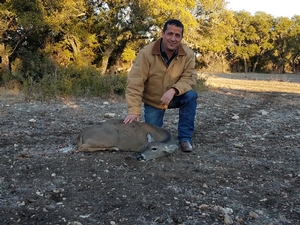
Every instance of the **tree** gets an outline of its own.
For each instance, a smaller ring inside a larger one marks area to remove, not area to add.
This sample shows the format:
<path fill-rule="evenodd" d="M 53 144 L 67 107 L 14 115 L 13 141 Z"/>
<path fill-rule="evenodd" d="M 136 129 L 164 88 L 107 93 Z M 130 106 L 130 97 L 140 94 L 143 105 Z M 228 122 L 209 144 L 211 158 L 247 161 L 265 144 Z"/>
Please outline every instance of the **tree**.
<path fill-rule="evenodd" d="M 44 10 L 43 11 L 44 18 L 51 31 L 48 37 L 47 45 L 45 48 L 45 52 L 51 55 L 59 65 L 68 66 L 73 63 L 77 64 L 80 66 L 89 66 L 95 60 L 96 54 L 96 50 L 99 46 L 98 40 L 94 31 L 94 25 L 91 20 L 91 16 L 88 12 L 88 6 L 84 0 L 69 0 L 65 1 L 51 0 L 41 1 Z"/>
<path fill-rule="evenodd" d="M 295 73 L 297 72 L 296 67 L 297 63 L 299 66 L 300 62 L 300 50 L 299 46 L 300 40 L 300 16 L 294 16 L 292 19 L 293 24 L 294 24 L 291 32 L 291 36 L 288 40 L 287 47 L 288 51 L 291 52 L 291 64 L 293 72 Z"/>
<path fill-rule="evenodd" d="M 12 50 L 9 59 L 12 61 L 16 59 L 16 58 L 20 59 L 19 68 L 25 78 L 30 77 L 36 77 L 42 76 L 42 73 L 38 67 L 42 67 L 40 59 L 34 62 L 33 61 L 38 58 L 39 54 L 36 54 L 38 50 L 42 48 L 48 33 L 48 28 L 43 18 L 40 5 L 37 0 L 28 1 L 16 0 L 5 1 L 5 8 L 9 11 L 11 15 L 14 15 L 14 25 L 7 33 L 7 41 L 3 41 L 5 45 Z M 36 73 L 32 74 L 34 70 Z M 34 58 L 30 56 L 35 56 Z"/>
<path fill-rule="evenodd" d="M 10 56 L 14 51 L 19 42 L 20 41 L 16 41 L 14 45 L 10 45 L 11 39 L 11 38 L 10 34 L 16 30 L 16 18 L 15 14 L 7 9 L 9 5 L 5 2 L 6 3 L 0 3 L 0 57 L 1 65 L 0 82 L 3 78 L 3 76 L 9 73 L 10 62 L 9 58 Z M 19 36 L 14 35 L 15 39 L 18 40 Z"/>
<path fill-rule="evenodd" d="M 288 40 L 291 38 L 294 24 L 295 23 L 288 18 L 286 17 L 279 17 L 274 19 L 274 23 L 273 27 L 274 29 L 273 35 L 274 47 L 273 51 L 277 61 L 279 65 L 279 72 L 281 73 L 285 73 L 285 67 L 291 56 L 291 54 L 288 50 Z"/>
<path fill-rule="evenodd" d="M 239 11 L 241 12 L 236 12 L 234 13 L 234 17 L 237 23 L 236 22 L 236 27 L 234 27 L 234 33 L 232 37 L 232 46 L 229 47 L 230 52 L 234 55 L 235 58 L 237 58 L 241 59 L 244 63 L 244 72 L 248 72 L 248 62 L 251 57 L 259 53 L 260 49 L 258 45 L 254 44 L 259 38 L 258 34 L 257 34 L 255 29 L 252 24 L 253 18 L 249 12 L 243 11 Z"/>
<path fill-rule="evenodd" d="M 255 57 L 254 55 L 255 61 L 253 65 L 252 72 L 255 72 L 260 59 L 266 52 L 270 50 L 274 47 L 271 41 L 271 37 L 273 25 L 273 17 L 269 14 L 267 14 L 263 12 L 256 12 L 254 16 L 252 21 L 251 24 L 254 28 L 257 35 L 257 38 L 253 40 L 254 44 L 256 44 L 259 50 L 257 51 Z"/>
<path fill-rule="evenodd" d="M 225 10 L 220 10 L 217 14 L 212 14 L 206 19 L 199 19 L 199 38 L 196 42 L 198 51 L 200 51 L 202 56 L 202 60 L 204 60 L 205 67 L 210 68 L 216 69 L 219 60 L 221 62 L 221 67 L 222 72 L 225 72 L 227 66 L 226 59 L 227 49 L 231 42 L 230 38 L 233 34 L 233 25 L 235 22 L 232 15 L 232 12 Z"/>

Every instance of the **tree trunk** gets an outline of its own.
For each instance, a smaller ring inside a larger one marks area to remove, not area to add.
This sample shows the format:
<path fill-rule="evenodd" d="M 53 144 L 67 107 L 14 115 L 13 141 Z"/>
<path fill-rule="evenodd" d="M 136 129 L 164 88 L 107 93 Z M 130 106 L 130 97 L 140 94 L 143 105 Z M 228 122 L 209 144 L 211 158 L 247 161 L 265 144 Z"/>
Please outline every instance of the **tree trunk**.
<path fill-rule="evenodd" d="M 225 58 L 223 54 L 221 55 L 222 65 L 222 72 L 225 73 L 226 71 L 226 67 Z"/>
<path fill-rule="evenodd" d="M 72 34 L 72 36 L 67 36 L 67 40 L 68 40 L 72 48 L 74 53 L 74 57 L 76 57 L 76 56 L 80 51 L 80 47 L 77 45 L 79 45 L 77 41 L 76 40 L 76 36 L 75 38 Z"/>
<path fill-rule="evenodd" d="M 108 66 L 108 62 L 112 52 L 113 52 L 113 48 L 111 47 L 110 47 L 106 49 L 103 55 L 102 63 L 100 69 L 101 74 L 103 74 L 103 76 L 106 72 Z"/>
<path fill-rule="evenodd" d="M 280 63 L 280 74 L 284 74 L 285 70 L 284 72 L 284 63 L 282 60 Z"/>
<path fill-rule="evenodd" d="M 280 61 L 279 59 L 280 65 L 280 69 L 279 73 L 282 74 L 284 74 L 285 71 L 283 70 L 285 69 L 284 66 L 285 60 L 283 59 L 285 59 L 283 54 L 280 54 Z"/>
<path fill-rule="evenodd" d="M 244 59 L 244 72 L 247 73 L 248 72 L 248 68 L 247 61 L 244 57 L 243 61 Z"/>
<path fill-rule="evenodd" d="M 240 60 L 237 60 L 236 63 L 236 71 L 234 71 L 240 73 Z"/>
<path fill-rule="evenodd" d="M 298 51 L 292 58 L 292 63 L 293 73 L 294 73 L 298 72 L 296 70 L 296 60 L 300 54 L 300 51 Z"/>
<path fill-rule="evenodd" d="M 281 63 L 280 68 L 280 72 L 278 73 L 283 74 L 284 74 L 284 67 L 283 63 Z"/>
<path fill-rule="evenodd" d="M 4 44 L 2 44 L 4 43 L 0 44 L 0 50 L 1 66 L 1 81 L 3 78 L 3 76 L 9 72 L 9 58 L 10 52 L 8 52 L 5 48 Z"/>
<path fill-rule="evenodd" d="M 259 55 L 257 55 L 256 60 L 253 66 L 252 72 L 255 73 L 257 65 L 258 65 L 259 59 Z"/>

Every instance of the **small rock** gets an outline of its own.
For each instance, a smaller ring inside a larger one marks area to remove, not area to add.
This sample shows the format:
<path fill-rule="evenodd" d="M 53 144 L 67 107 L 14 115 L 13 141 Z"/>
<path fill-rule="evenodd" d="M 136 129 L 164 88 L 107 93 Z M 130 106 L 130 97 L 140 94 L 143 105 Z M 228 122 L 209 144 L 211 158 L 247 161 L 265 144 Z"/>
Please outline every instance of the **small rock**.
<path fill-rule="evenodd" d="M 232 145 L 236 148 L 243 148 L 244 145 L 241 143 L 235 143 Z"/>
<path fill-rule="evenodd" d="M 269 113 L 268 112 L 264 110 L 260 110 L 260 113 L 263 115 L 268 115 Z"/>
<path fill-rule="evenodd" d="M 232 209 L 227 207 L 228 208 L 223 208 L 222 210 L 224 214 L 233 214 L 233 210 Z"/>
<path fill-rule="evenodd" d="M 23 200 L 22 202 L 18 202 L 17 205 L 20 206 L 24 206 L 25 204 L 25 202 Z"/>
<path fill-rule="evenodd" d="M 240 118 L 238 115 L 235 115 L 231 118 L 237 120 Z"/>
<path fill-rule="evenodd" d="M 104 117 L 107 118 L 113 118 L 117 115 L 114 113 L 105 113 Z"/>
<path fill-rule="evenodd" d="M 255 212 L 251 211 L 250 213 L 249 211 L 249 215 L 251 218 L 255 218 L 255 219 L 259 218 L 259 215 Z"/>
<path fill-rule="evenodd" d="M 196 203 L 192 203 L 191 202 L 190 207 L 194 208 L 198 206 L 197 205 Z"/>
<path fill-rule="evenodd" d="M 204 210 L 205 210 L 209 209 L 209 205 L 205 204 L 201 204 L 199 207 L 199 209 Z"/>
<path fill-rule="evenodd" d="M 227 214 L 225 214 L 224 217 L 224 223 L 227 225 L 229 225 L 233 224 L 233 221 L 231 217 Z"/>
<path fill-rule="evenodd" d="M 38 196 L 43 196 L 43 193 L 41 191 L 37 190 L 36 193 Z"/>
<path fill-rule="evenodd" d="M 32 119 L 29 120 L 29 123 L 35 123 L 36 121 L 36 120 L 32 118 Z"/>
<path fill-rule="evenodd" d="M 81 215 L 78 217 L 82 218 L 86 218 L 90 217 L 91 214 L 86 214 L 88 215 Z"/>
<path fill-rule="evenodd" d="M 70 222 L 66 225 L 81 225 L 83 224 L 77 221 L 72 221 L 74 222 Z"/>
<path fill-rule="evenodd" d="M 208 188 L 208 186 L 205 182 L 202 186 L 204 188 Z"/>
<path fill-rule="evenodd" d="M 220 206 L 215 206 L 211 209 L 215 212 L 216 212 L 220 211 Z"/>

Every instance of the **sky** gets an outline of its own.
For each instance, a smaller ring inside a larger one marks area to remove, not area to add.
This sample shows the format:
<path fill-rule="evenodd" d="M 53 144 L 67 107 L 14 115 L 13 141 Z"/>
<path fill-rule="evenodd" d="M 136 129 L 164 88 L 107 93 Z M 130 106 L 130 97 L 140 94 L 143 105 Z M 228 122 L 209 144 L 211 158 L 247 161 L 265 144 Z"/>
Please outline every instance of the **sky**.
<path fill-rule="evenodd" d="M 292 17 L 296 14 L 296 15 L 300 15 L 300 0 L 226 0 L 227 4 L 227 9 L 235 11 L 239 11 L 244 10 L 253 14 L 258 11 L 262 11 L 267 13 L 270 14 L 275 17 L 279 17 L 282 16 L 291 18 Z"/>

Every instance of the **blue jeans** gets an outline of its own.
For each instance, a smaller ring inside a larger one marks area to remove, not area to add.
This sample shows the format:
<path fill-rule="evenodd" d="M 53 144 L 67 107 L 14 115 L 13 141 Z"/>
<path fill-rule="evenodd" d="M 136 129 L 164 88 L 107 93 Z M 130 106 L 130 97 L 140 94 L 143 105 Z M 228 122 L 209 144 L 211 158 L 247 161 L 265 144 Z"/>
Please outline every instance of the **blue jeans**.
<path fill-rule="evenodd" d="M 168 107 L 169 108 L 179 108 L 178 134 L 178 138 L 179 142 L 184 141 L 190 141 L 192 135 L 194 131 L 194 118 L 195 120 L 197 102 L 196 100 L 198 97 L 197 93 L 192 90 L 184 94 L 179 96 L 174 96 Z M 145 103 L 144 106 L 144 115 L 146 123 L 153 124 L 162 128 L 164 115 L 166 110 L 164 109 L 155 108 Z"/>

